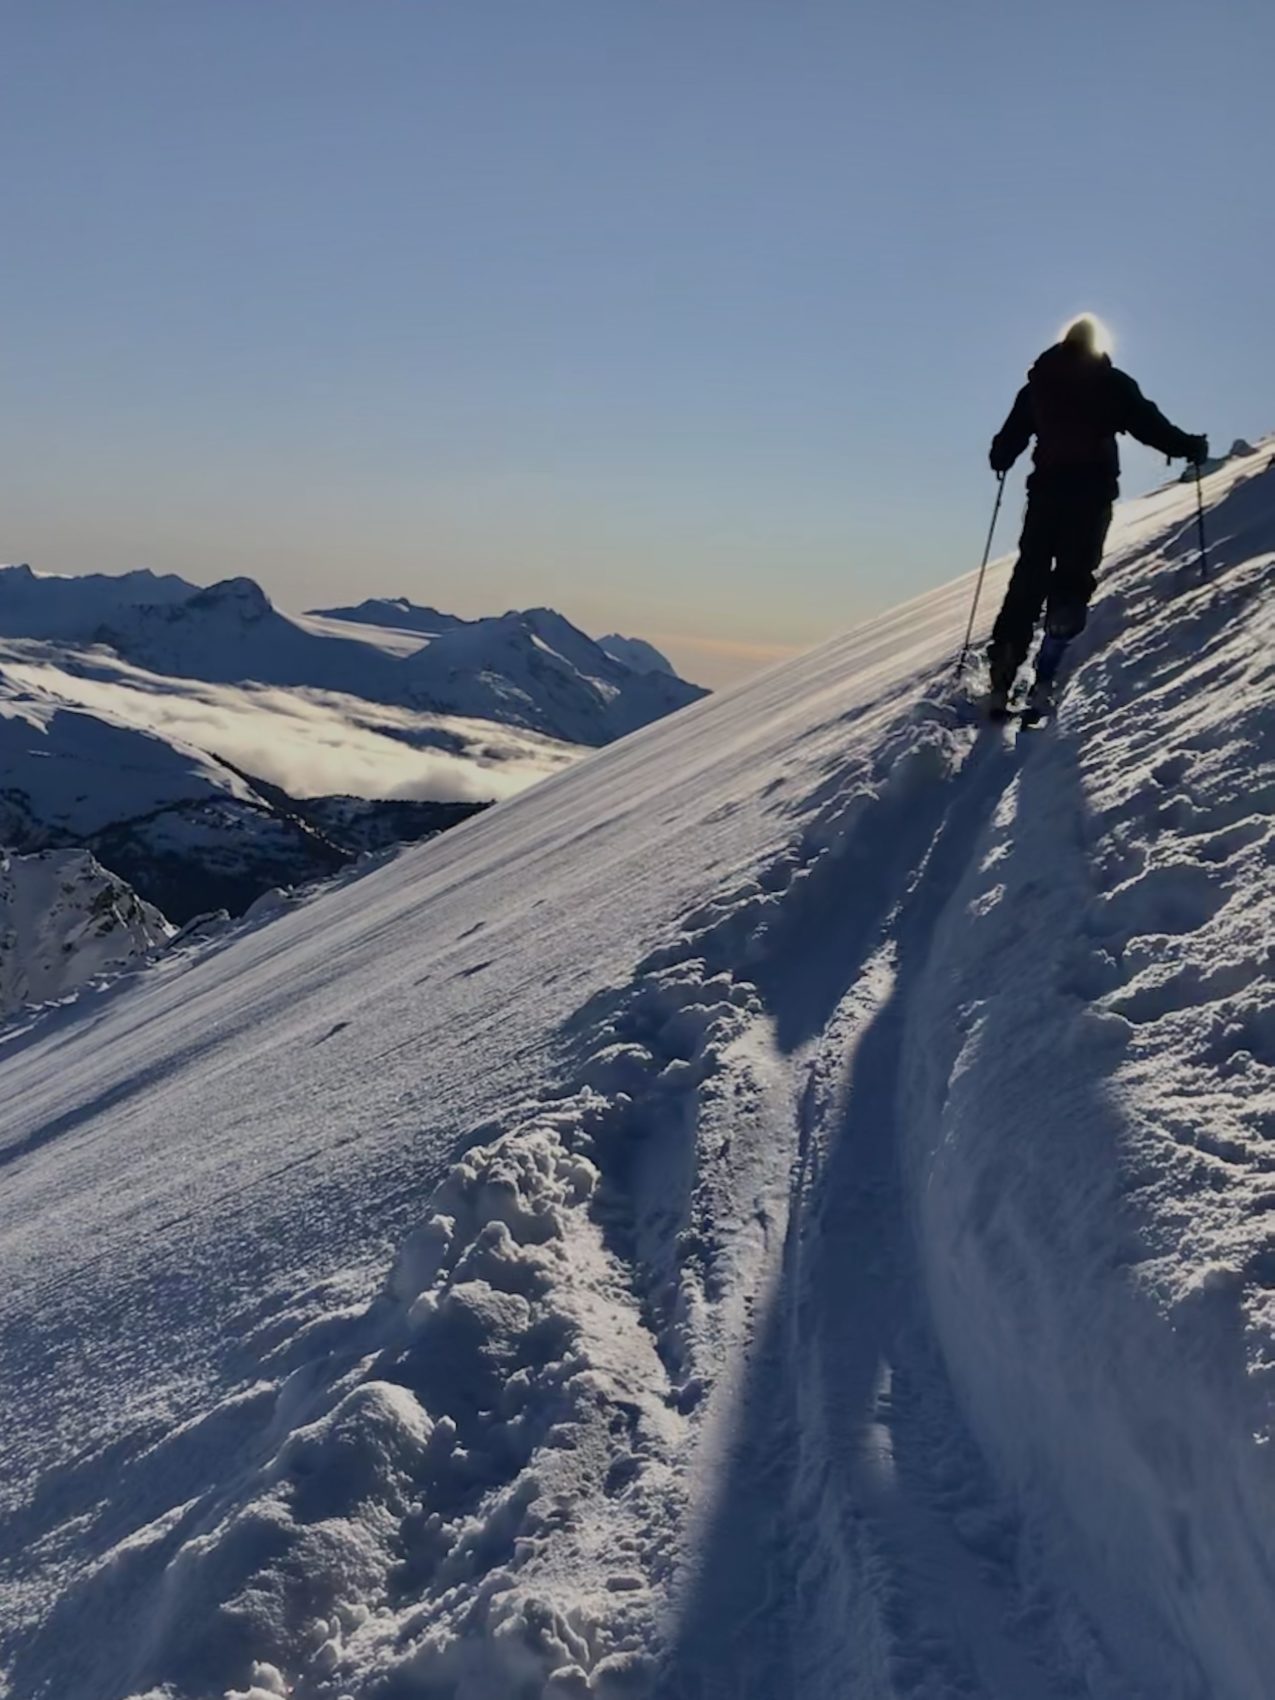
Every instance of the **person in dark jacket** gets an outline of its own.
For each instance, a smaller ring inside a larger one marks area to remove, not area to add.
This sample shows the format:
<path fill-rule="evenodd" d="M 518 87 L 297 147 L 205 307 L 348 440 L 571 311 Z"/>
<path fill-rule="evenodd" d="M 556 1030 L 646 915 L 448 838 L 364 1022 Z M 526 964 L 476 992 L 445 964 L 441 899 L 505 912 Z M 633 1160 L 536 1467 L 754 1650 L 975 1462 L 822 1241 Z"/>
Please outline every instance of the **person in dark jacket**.
<path fill-rule="evenodd" d="M 1116 435 L 1122 431 L 1170 457 L 1200 463 L 1208 457 L 1207 437 L 1191 435 L 1174 426 L 1098 346 L 1098 327 L 1090 317 L 1081 317 L 1035 362 L 989 452 L 992 469 L 1003 477 L 1035 436 L 1036 442 L 1018 558 L 988 646 L 993 708 L 1003 709 L 1028 650 L 1043 607 L 1046 619 L 1046 639 L 1037 674 L 1041 694 L 1047 703 L 1064 645 L 1083 629 L 1118 489 L 1119 467 Z"/>

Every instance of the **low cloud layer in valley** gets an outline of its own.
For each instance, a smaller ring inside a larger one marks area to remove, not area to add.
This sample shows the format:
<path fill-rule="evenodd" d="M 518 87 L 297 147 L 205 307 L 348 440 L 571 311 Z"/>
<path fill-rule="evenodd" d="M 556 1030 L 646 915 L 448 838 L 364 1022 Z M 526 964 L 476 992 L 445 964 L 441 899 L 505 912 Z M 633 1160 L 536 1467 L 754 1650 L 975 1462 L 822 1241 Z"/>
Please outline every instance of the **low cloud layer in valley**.
<path fill-rule="evenodd" d="M 429 714 L 321 690 L 170 678 L 124 663 L 106 650 L 98 651 L 92 677 L 68 671 L 31 644 L 0 645 L 0 664 L 13 684 L 200 748 L 304 798 L 341 792 L 371 798 L 428 798 L 443 801 L 475 801 L 504 798 L 569 764 L 583 751 L 523 730 L 487 722 Z"/>

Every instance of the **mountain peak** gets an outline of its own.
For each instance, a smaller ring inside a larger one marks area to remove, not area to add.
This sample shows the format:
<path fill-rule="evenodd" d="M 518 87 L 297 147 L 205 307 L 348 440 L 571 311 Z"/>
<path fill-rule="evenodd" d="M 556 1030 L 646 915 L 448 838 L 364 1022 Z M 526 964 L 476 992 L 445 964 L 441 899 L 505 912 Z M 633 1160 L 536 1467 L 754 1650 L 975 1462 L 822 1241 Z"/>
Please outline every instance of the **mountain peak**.
<path fill-rule="evenodd" d="M 599 647 L 614 660 L 638 673 L 660 673 L 675 675 L 676 670 L 666 656 L 652 644 L 643 639 L 624 636 L 618 633 L 612 633 L 597 639 Z"/>
<path fill-rule="evenodd" d="M 371 597 L 358 604 L 309 609 L 309 614 L 323 618 L 415 631 L 430 636 L 468 623 L 457 616 L 445 613 L 431 606 L 416 604 L 406 597 Z"/>
<path fill-rule="evenodd" d="M 244 620 L 259 619 L 273 611 L 273 605 L 267 595 L 253 579 L 241 576 L 220 581 L 196 593 L 186 604 L 189 609 L 199 611 L 215 610 L 236 613 Z"/>

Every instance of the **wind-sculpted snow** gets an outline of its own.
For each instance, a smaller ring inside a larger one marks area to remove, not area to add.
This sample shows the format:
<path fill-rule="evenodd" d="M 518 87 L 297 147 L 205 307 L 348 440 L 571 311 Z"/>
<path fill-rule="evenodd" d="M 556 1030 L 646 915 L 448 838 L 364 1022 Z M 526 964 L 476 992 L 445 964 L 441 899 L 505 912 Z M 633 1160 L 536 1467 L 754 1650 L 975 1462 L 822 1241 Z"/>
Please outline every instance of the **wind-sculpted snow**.
<path fill-rule="evenodd" d="M 1257 1700 L 1269 1662 L 1271 1257 L 1266 1230 L 1275 1070 L 1268 840 L 1275 728 L 1266 685 L 1275 492 L 1254 459 L 1209 480 L 1217 569 L 1197 583 L 1191 491 L 1172 489 L 1131 507 L 1057 726 L 1034 733 L 982 728 L 960 711 L 949 676 L 969 581 L 629 740 L 416 851 L 240 934 L 182 949 L 92 1002 L 27 1026 L 0 1053 L 1 1258 L 0 1653 L 15 1697 L 469 1700 L 564 1695 L 906 1700 Z"/>

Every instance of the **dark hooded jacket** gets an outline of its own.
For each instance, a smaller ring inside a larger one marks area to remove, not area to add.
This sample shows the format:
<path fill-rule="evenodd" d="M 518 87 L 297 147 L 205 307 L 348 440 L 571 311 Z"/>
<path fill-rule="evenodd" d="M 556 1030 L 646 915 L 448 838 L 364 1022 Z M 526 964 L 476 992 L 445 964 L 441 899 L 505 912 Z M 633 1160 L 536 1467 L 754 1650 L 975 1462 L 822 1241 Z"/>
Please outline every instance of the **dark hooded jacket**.
<path fill-rule="evenodd" d="M 994 470 L 1007 472 L 1035 434 L 1033 482 L 1043 475 L 1073 477 L 1092 475 L 1113 499 L 1117 493 L 1120 467 L 1115 435 L 1121 431 L 1173 458 L 1188 455 L 1194 440 L 1169 421 L 1126 373 L 1114 367 L 1108 355 L 1094 353 L 1079 344 L 1063 341 L 1047 349 L 1033 365 L 1003 427 L 993 440 L 991 457 Z"/>

